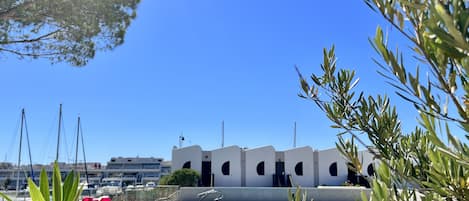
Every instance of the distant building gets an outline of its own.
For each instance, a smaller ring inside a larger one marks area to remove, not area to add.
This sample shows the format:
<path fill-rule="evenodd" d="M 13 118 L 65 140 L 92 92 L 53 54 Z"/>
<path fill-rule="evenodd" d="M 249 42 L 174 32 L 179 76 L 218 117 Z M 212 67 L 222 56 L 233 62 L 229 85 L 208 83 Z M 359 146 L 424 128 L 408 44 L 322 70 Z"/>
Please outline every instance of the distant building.
<path fill-rule="evenodd" d="M 23 165 L 19 168 L 11 163 L 7 163 L 3 162 L 5 163 L 0 163 L 0 189 L 6 189 L 11 190 L 16 189 L 17 181 L 19 175 L 19 185 L 22 189 L 26 188 L 27 182 L 27 178 L 31 178 L 35 181 L 39 181 L 40 173 L 43 168 L 49 177 L 51 177 L 53 169 L 53 163 L 46 165 L 39 164 L 27 165 Z M 91 162 L 86 165 L 87 171 L 85 169 L 85 165 L 82 163 L 78 163 L 75 167 L 75 164 L 58 163 L 63 179 L 70 172 L 73 170 L 79 172 L 81 177 L 81 181 L 86 181 L 86 175 L 88 175 L 90 181 L 95 181 L 95 183 L 99 183 L 103 175 L 100 168 L 100 164 L 95 162 Z M 33 171 L 31 173 L 31 166 Z M 88 172 L 88 174 L 84 173 Z"/>
<path fill-rule="evenodd" d="M 171 161 L 163 161 L 161 164 L 161 173 L 160 178 L 167 175 L 171 174 L 171 163 L 172 165 Z"/>
<path fill-rule="evenodd" d="M 243 149 L 237 146 L 231 146 L 209 151 L 203 151 L 200 146 L 196 145 L 172 150 L 172 171 L 184 168 L 188 168 L 193 169 L 200 173 L 201 177 L 200 186 L 232 186 L 265 187 L 301 186 L 336 185 L 341 185 L 347 181 L 355 183 L 359 183 L 364 182 L 364 178 L 360 179 L 357 174 L 349 169 L 346 161 L 335 148 L 321 151 L 315 150 L 308 146 L 282 151 L 276 151 L 272 146 L 268 146 L 251 149 Z M 372 176 L 374 172 L 372 155 L 366 151 L 359 152 L 360 158 L 363 163 L 362 175 L 368 176 Z"/>
<path fill-rule="evenodd" d="M 163 158 L 155 158 L 151 157 L 147 158 L 133 157 L 113 157 L 107 164 L 105 171 L 103 171 L 105 180 L 120 180 L 126 184 L 144 184 L 150 182 L 158 182 L 161 176 L 161 172 L 162 168 Z"/>
<path fill-rule="evenodd" d="M 149 182 L 158 182 L 162 175 L 170 174 L 171 170 L 171 162 L 167 161 L 163 161 L 163 158 L 158 158 L 150 157 L 146 158 L 134 157 L 113 157 L 107 163 L 107 165 L 101 165 L 101 163 L 95 162 L 83 163 L 74 164 L 64 163 L 59 163 L 59 167 L 63 178 L 72 170 L 80 172 L 80 179 L 82 182 L 86 181 L 87 176 L 90 185 L 98 185 L 104 182 L 113 181 L 118 181 L 123 185 L 128 185 L 145 184 Z M 35 181 L 39 181 L 39 176 L 41 169 L 45 169 L 50 178 L 52 174 L 53 168 L 53 163 L 47 165 L 33 164 L 33 174 L 30 170 L 32 166 L 23 164 L 20 168 L 19 178 L 21 189 L 26 187 L 28 177 L 33 177 Z M 0 189 L 15 189 L 16 185 L 18 168 L 11 163 L 0 163 Z"/>
<path fill-rule="evenodd" d="M 5 162 L 0 162 L 0 169 L 9 169 L 13 168 L 13 165 L 11 163 Z"/>

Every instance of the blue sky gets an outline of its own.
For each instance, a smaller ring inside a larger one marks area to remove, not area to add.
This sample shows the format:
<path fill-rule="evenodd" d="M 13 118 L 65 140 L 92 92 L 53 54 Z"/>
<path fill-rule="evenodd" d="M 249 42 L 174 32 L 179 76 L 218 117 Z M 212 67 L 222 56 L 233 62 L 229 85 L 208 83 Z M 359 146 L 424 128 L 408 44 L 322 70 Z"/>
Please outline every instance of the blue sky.
<path fill-rule="evenodd" d="M 198 144 L 207 150 L 219 148 L 221 143 L 221 121 L 225 120 L 225 145 L 238 145 L 242 147 L 255 147 L 272 144 L 277 150 L 290 149 L 293 144 L 293 123 L 297 121 L 297 146 L 308 145 L 318 149 L 334 147 L 336 130 L 329 127 L 330 123 L 312 102 L 300 99 L 297 95 L 300 90 L 298 78 L 293 66 L 298 66 L 305 75 L 319 71 L 323 48 L 335 44 L 340 67 L 354 68 L 361 80 L 361 88 L 372 94 L 393 92 L 375 72 L 379 69 L 370 59 L 376 55 L 369 44 L 368 37 L 373 36 L 378 24 L 386 25 L 377 14 L 373 12 L 361 1 L 321 1 L 299 0 L 293 1 L 175 0 L 143 0 L 138 9 L 138 16 L 129 29 L 124 44 L 112 51 L 98 53 L 85 67 L 78 68 L 63 64 L 51 65 L 47 60 L 19 60 L 11 55 L 1 55 L 0 64 L 0 161 L 17 161 L 19 119 L 21 108 L 25 108 L 26 112 L 34 163 L 48 163 L 54 159 L 59 103 L 63 103 L 64 133 L 65 138 L 61 145 L 60 161 L 72 161 L 77 114 L 81 115 L 88 161 L 106 162 L 113 156 L 135 157 L 162 157 L 170 161 L 172 147 L 178 144 L 178 137 L 182 131 L 186 139 L 184 146 Z M 415 117 L 409 115 L 403 119 L 414 123 Z"/>

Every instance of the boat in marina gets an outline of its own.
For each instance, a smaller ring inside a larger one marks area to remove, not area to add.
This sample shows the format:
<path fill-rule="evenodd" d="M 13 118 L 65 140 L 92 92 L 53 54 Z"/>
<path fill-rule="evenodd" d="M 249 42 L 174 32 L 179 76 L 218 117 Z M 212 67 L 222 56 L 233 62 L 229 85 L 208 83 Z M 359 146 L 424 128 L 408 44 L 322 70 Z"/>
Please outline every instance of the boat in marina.
<path fill-rule="evenodd" d="M 123 192 L 123 188 L 122 179 L 118 178 L 105 178 L 96 191 L 96 196 L 104 196 L 102 195 L 112 196 L 116 195 L 124 193 Z"/>
<path fill-rule="evenodd" d="M 111 201 L 111 198 L 108 196 L 93 197 L 89 196 L 86 196 L 82 198 L 81 201 Z"/>

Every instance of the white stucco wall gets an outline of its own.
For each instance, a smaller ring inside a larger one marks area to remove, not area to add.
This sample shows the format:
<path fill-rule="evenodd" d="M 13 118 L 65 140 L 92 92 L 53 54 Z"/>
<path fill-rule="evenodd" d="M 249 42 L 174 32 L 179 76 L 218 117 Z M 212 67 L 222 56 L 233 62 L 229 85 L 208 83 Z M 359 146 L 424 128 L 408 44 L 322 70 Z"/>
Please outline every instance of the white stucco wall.
<path fill-rule="evenodd" d="M 214 182 L 214 186 L 235 186 L 237 187 L 241 186 L 241 148 L 237 146 L 230 146 L 225 148 L 217 149 L 212 151 L 212 173 L 214 174 L 215 178 Z M 223 175 L 222 170 L 222 166 L 226 161 L 230 161 L 230 168 L 229 175 Z"/>
<path fill-rule="evenodd" d="M 261 148 L 250 149 L 245 151 L 245 169 L 246 173 L 245 175 L 246 187 L 271 187 L 273 182 L 272 180 L 275 173 L 275 149 L 271 146 L 259 147 Z M 264 163 L 264 175 L 258 175 L 257 170 L 257 165 L 263 161 Z"/>
<path fill-rule="evenodd" d="M 369 175 L 367 169 L 369 165 L 374 163 L 373 156 L 369 151 L 365 150 L 359 152 L 360 159 L 362 162 L 362 174 L 366 176 L 372 176 L 374 175 Z"/>
<path fill-rule="evenodd" d="M 285 164 L 285 174 L 293 176 L 293 185 L 300 185 L 304 187 L 309 187 L 319 185 L 340 185 L 347 180 L 347 168 L 346 161 L 335 148 L 314 152 L 309 146 L 283 151 L 276 152 L 272 146 L 268 146 L 252 149 L 244 150 L 237 146 L 232 146 L 210 151 L 203 151 L 199 145 L 191 146 L 172 150 L 172 172 L 182 168 L 185 162 L 191 161 L 191 168 L 201 173 L 202 161 L 211 161 L 211 170 L 215 177 L 214 185 L 222 187 L 238 187 L 242 186 L 259 187 L 270 187 L 272 184 L 272 175 L 275 174 L 275 161 L 283 161 Z M 363 164 L 362 174 L 369 177 L 367 169 L 369 164 L 374 163 L 378 166 L 378 162 L 373 162 L 373 156 L 367 150 L 359 152 L 359 156 Z M 225 161 L 230 161 L 230 175 L 223 175 L 221 168 Z M 330 176 L 329 167 L 333 162 L 337 162 L 338 176 Z M 296 175 L 295 170 L 295 165 L 301 161 L 303 162 L 303 176 Z M 264 161 L 264 175 L 257 175 L 257 165 L 260 161 Z M 315 167 L 315 161 L 317 161 L 317 167 Z"/>
<path fill-rule="evenodd" d="M 201 173 L 202 159 L 202 151 L 201 147 L 197 145 L 192 145 L 194 146 L 185 147 L 177 149 L 173 149 L 172 152 L 172 165 L 171 169 L 174 173 L 175 170 L 182 169 L 183 166 L 185 162 L 190 161 L 191 163 L 191 169 L 196 170 L 199 174 Z"/>
<path fill-rule="evenodd" d="M 285 169 L 286 175 L 291 175 L 293 180 L 292 185 L 298 185 L 306 187 L 310 187 L 314 185 L 314 156 L 312 148 L 308 146 L 304 146 L 306 147 L 302 147 L 284 151 L 285 163 Z M 302 176 L 295 174 L 295 167 L 299 162 L 303 162 L 303 174 Z"/>
<path fill-rule="evenodd" d="M 318 185 L 340 185 L 344 183 L 347 179 L 348 170 L 347 166 L 346 161 L 342 156 L 339 151 L 335 148 L 331 148 L 333 149 L 330 149 L 319 151 L 318 155 L 319 169 L 319 181 Z M 334 162 L 337 162 L 337 176 L 331 176 L 329 170 L 330 165 Z"/>
<path fill-rule="evenodd" d="M 284 201 L 288 200 L 288 192 L 289 188 L 293 194 L 296 190 L 296 187 L 290 188 L 268 187 L 214 187 L 216 188 L 208 187 L 181 187 L 180 191 L 177 195 L 177 200 L 192 201 L 199 201 L 201 200 L 197 195 L 204 192 L 211 191 L 216 191 L 216 193 L 209 194 L 204 200 L 213 200 L 221 195 L 224 195 L 222 201 L 238 201 L 242 200 L 247 201 Z M 361 200 L 361 194 L 364 193 L 368 198 L 370 194 L 370 189 L 351 187 L 332 187 L 322 188 L 302 187 L 302 192 L 306 193 L 306 200 L 323 201 L 352 201 Z"/>

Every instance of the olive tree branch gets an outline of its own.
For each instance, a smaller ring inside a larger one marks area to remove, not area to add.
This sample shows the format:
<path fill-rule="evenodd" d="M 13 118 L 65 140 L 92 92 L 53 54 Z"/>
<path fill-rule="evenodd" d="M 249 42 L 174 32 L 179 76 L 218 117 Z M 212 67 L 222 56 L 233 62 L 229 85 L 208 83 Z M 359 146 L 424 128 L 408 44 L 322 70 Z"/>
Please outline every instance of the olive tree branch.
<path fill-rule="evenodd" d="M 455 95 L 451 90 L 450 86 L 447 84 L 447 80 L 442 76 L 442 74 L 435 63 L 431 59 L 424 47 L 425 45 L 423 40 L 419 40 L 420 36 L 422 32 L 421 28 L 421 24 L 411 21 L 416 30 L 417 35 L 414 37 L 410 36 L 409 34 L 399 27 L 399 25 L 394 22 L 394 20 L 389 17 L 386 13 L 380 12 L 383 17 L 387 21 L 416 46 L 422 52 L 425 59 L 430 66 L 430 68 L 437 79 L 442 86 L 443 92 L 450 96 L 452 101 L 456 107 L 463 120 L 461 120 L 444 115 L 440 112 L 435 110 L 435 109 L 430 107 L 431 110 L 438 114 L 438 118 L 442 117 L 448 120 L 454 120 L 461 123 L 468 123 L 468 119 L 466 115 L 462 116 L 465 112 L 464 108 L 461 105 L 459 101 Z M 419 104 L 424 105 L 423 99 L 418 99 L 422 102 Z M 406 84 L 401 84 L 403 85 L 409 89 Z M 409 17 L 409 13 L 404 14 Z"/>

